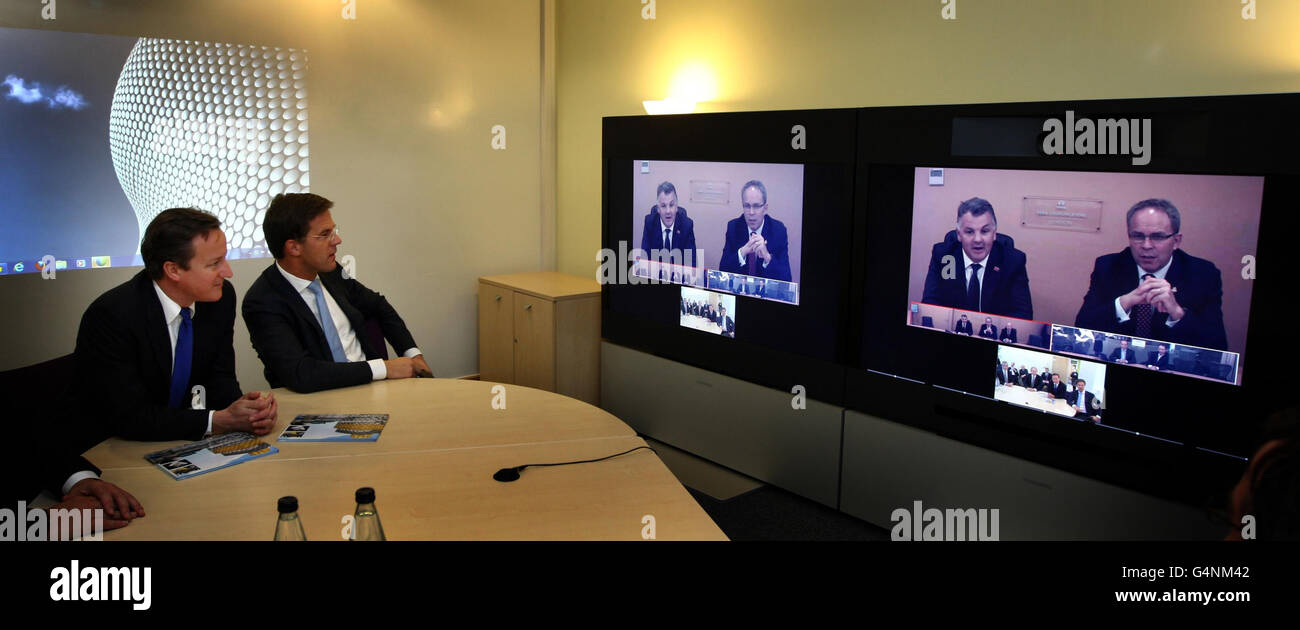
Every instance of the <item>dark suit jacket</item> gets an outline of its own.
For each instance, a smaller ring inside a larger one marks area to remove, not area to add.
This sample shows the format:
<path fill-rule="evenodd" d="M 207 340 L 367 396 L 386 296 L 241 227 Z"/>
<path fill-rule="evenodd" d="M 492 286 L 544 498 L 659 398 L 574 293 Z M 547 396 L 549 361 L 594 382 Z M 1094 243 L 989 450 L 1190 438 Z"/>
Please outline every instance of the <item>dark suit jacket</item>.
<path fill-rule="evenodd" d="M 1150 351 L 1147 356 L 1147 360 L 1146 364 L 1150 366 L 1154 366 L 1161 370 L 1168 370 L 1169 356 L 1168 352 L 1163 356 L 1159 356 L 1157 351 Z"/>
<path fill-rule="evenodd" d="M 1007 371 L 1003 369 L 999 363 L 996 367 L 996 376 L 998 383 L 1003 384 L 1007 382 L 1008 378 Z"/>
<path fill-rule="evenodd" d="M 984 338 L 993 339 L 997 339 L 998 328 L 994 325 L 988 324 L 982 324 L 980 328 L 979 336 Z"/>
<path fill-rule="evenodd" d="M 1134 349 L 1130 347 L 1126 350 L 1120 347 L 1115 347 L 1110 356 L 1110 361 L 1118 361 L 1121 357 L 1121 351 L 1123 351 L 1123 357 L 1130 365 L 1136 362 Z"/>
<path fill-rule="evenodd" d="M 1085 391 L 1085 406 L 1088 411 L 1086 414 L 1081 414 L 1088 416 L 1096 415 L 1100 417 L 1103 411 L 1098 407 L 1093 393 Z M 1067 403 L 1073 407 L 1076 403 L 1078 395 L 1078 390 L 1073 390 L 1067 396 Z M 1080 415 L 1076 409 L 1076 417 Z"/>
<path fill-rule="evenodd" d="M 242 311 L 253 345 L 265 367 L 264 374 L 272 387 L 284 386 L 296 392 L 311 392 L 367 383 L 373 379 L 371 369 L 366 362 L 335 362 L 320 324 L 300 295 L 272 263 L 252 285 L 243 301 Z M 367 288 L 355 279 L 343 279 L 341 265 L 332 271 L 319 274 L 322 284 L 347 317 L 368 360 L 381 358 L 381 349 L 375 347 L 361 332 L 365 320 L 377 320 L 385 337 L 399 355 L 416 345 L 403 321 L 384 296 Z"/>
<path fill-rule="evenodd" d="M 686 214 L 686 209 L 679 205 L 672 229 L 672 252 L 674 264 L 686 264 L 684 252 L 690 251 L 691 260 L 689 266 L 702 266 L 705 261 L 695 260 L 696 252 L 696 243 L 693 228 L 693 222 Z M 658 209 L 655 205 L 643 219 L 644 227 L 640 248 L 649 256 L 653 250 L 664 249 L 663 236 Z"/>
<path fill-rule="evenodd" d="M 1057 383 L 1054 387 L 1050 381 L 1045 384 L 1044 391 L 1045 391 L 1051 394 L 1056 398 L 1060 399 L 1064 399 L 1067 397 L 1066 384 L 1063 382 Z"/>
<path fill-rule="evenodd" d="M 76 411 L 71 397 L 79 384 L 78 380 L 69 377 L 76 368 L 75 356 L 70 355 L 41 364 L 0 372 L 0 397 L 6 401 L 6 436 L 17 448 L 11 448 L 0 460 L 0 508 L 15 509 L 17 501 L 31 501 L 44 489 L 61 498 L 63 485 L 71 475 L 81 471 L 89 471 L 98 475 L 100 471 L 78 454 L 98 441 L 73 431 L 84 430 L 87 426 L 73 423 Z M 26 448 L 30 444 L 40 448 Z"/>
<path fill-rule="evenodd" d="M 966 334 L 973 334 L 973 324 L 968 318 L 964 323 L 960 320 L 958 320 L 955 326 L 955 332 Z"/>
<path fill-rule="evenodd" d="M 1019 340 L 1017 339 L 1018 331 L 1014 328 L 1006 327 L 1001 330 L 999 337 L 999 341 L 1010 341 L 1011 343 L 1015 343 Z"/>
<path fill-rule="evenodd" d="M 767 244 L 767 251 L 773 258 L 765 269 L 761 257 L 757 259 L 753 276 L 788 281 L 792 281 L 788 249 L 788 235 L 785 225 L 770 215 L 766 215 L 761 233 Z M 739 262 L 737 251 L 749 241 L 749 230 L 743 216 L 728 221 L 722 257 L 719 266 L 720 271 L 741 274 L 748 274 L 748 267 Z"/>
<path fill-rule="evenodd" d="M 190 409 L 190 392 L 195 384 L 204 386 L 208 410 L 222 410 L 242 395 L 235 373 L 233 342 L 235 291 L 229 281 L 223 283 L 222 299 L 213 303 L 195 303 L 193 315 L 193 348 L 190 378 L 181 408 L 168 408 L 173 360 L 167 324 L 151 278 L 143 270 L 125 283 L 105 292 L 87 308 L 80 323 L 75 350 L 79 373 L 90 393 L 81 400 L 86 414 L 100 419 L 101 439 L 114 435 L 133 440 L 199 440 L 207 428 L 209 411 Z"/>
<path fill-rule="evenodd" d="M 984 262 L 985 268 L 981 285 L 982 309 L 977 305 L 967 303 L 967 285 L 961 246 L 955 230 L 950 230 L 943 241 L 933 246 L 922 299 L 924 303 L 950 307 L 977 310 L 987 313 L 1023 319 L 1033 319 L 1033 310 L 1026 268 L 1026 255 L 1014 248 L 1014 240 L 1007 235 L 998 234 L 992 249 Z M 943 279 L 944 256 L 954 256 L 954 278 Z"/>
<path fill-rule="evenodd" d="M 1180 343 L 1224 350 L 1228 348 L 1222 312 L 1222 284 L 1220 271 L 1209 261 L 1191 256 L 1180 250 L 1175 250 L 1165 279 L 1178 290 L 1174 297 L 1187 313 L 1174 327 L 1166 326 L 1167 314 L 1153 310 L 1150 338 L 1175 343 Z M 1138 287 L 1138 268 L 1129 249 L 1096 258 L 1088 291 L 1075 321 L 1075 326 L 1134 336 L 1136 323 L 1132 317 L 1121 324 L 1116 317 L 1114 303 L 1116 298 Z"/>

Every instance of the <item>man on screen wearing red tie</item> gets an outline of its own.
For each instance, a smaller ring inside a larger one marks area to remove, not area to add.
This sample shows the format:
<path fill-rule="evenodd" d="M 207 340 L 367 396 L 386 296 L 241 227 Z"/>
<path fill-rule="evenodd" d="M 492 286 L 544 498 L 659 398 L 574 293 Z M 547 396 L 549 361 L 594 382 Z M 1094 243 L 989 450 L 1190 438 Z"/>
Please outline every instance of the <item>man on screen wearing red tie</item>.
<path fill-rule="evenodd" d="M 1075 326 L 1138 337 L 1224 350 L 1228 349 L 1222 311 L 1222 284 L 1220 271 L 1209 261 L 1189 255 L 1181 250 L 1181 215 L 1173 203 L 1163 199 L 1149 199 L 1137 203 L 1128 210 L 1126 221 L 1129 246 L 1126 250 L 1097 258 L 1082 306 L 1076 317 Z"/>
<path fill-rule="evenodd" d="M 788 251 L 788 234 L 784 223 L 769 215 L 767 190 L 761 181 L 752 180 L 743 185 L 741 193 L 742 216 L 728 221 L 722 257 L 719 266 L 720 271 L 792 282 Z"/>

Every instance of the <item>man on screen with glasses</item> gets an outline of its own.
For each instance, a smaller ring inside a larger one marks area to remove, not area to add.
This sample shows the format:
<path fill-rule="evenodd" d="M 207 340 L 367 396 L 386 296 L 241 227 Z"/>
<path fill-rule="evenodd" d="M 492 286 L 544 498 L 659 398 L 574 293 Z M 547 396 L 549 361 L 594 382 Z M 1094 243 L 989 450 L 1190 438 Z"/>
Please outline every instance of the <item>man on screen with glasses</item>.
<path fill-rule="evenodd" d="M 1126 216 L 1129 247 L 1125 250 L 1097 258 L 1091 276 L 1090 284 L 1074 326 L 1138 337 L 1223 350 L 1228 350 L 1222 311 L 1222 284 L 1220 271 L 1210 261 L 1189 255 L 1181 250 L 1181 218 L 1178 209 L 1167 199 L 1147 199 L 1129 208 Z"/>

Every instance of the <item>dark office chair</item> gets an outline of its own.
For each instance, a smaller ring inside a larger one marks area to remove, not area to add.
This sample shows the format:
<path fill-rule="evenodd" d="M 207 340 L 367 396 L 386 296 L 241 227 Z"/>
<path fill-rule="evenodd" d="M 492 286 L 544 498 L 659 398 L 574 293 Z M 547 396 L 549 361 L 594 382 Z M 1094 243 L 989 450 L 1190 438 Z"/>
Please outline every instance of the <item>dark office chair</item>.
<path fill-rule="evenodd" d="M 922 316 L 922 326 L 927 327 L 933 328 L 933 320 L 931 316 Z"/>
<path fill-rule="evenodd" d="M 1042 336 L 1035 334 L 1030 334 L 1028 337 L 1028 344 L 1034 346 L 1040 347 L 1044 347 L 1042 340 Z"/>
<path fill-rule="evenodd" d="M 0 373 L 0 381 L 7 390 L 37 401 L 45 401 L 40 404 L 42 411 L 40 418 L 9 418 L 10 421 L 34 421 L 59 423 L 66 428 L 59 431 L 59 435 L 66 437 L 76 448 L 75 453 L 81 453 L 109 437 L 105 427 L 97 425 L 94 418 L 78 413 L 78 405 L 81 380 L 77 378 L 77 362 L 74 354 L 68 354 L 57 358 Z"/>

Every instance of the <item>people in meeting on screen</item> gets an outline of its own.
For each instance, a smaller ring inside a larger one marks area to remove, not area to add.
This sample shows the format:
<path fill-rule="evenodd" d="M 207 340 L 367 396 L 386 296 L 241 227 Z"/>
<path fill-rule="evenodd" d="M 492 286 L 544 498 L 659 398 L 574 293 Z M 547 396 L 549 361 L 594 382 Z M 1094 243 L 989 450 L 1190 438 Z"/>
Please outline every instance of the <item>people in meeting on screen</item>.
<path fill-rule="evenodd" d="M 962 202 L 957 209 L 956 229 L 948 232 L 943 241 L 933 246 L 922 299 L 923 303 L 973 310 L 1024 319 L 1033 319 L 1033 311 L 1024 253 L 1016 249 L 1012 237 L 997 233 L 997 219 L 992 205 L 986 200 L 976 197 Z"/>
<path fill-rule="evenodd" d="M 1096 423 L 1100 423 L 1101 411 L 1100 405 L 1093 393 L 1086 391 L 1086 380 L 1078 379 L 1075 384 L 1074 390 L 1067 395 L 1067 402 L 1075 411 L 1075 418 L 1090 420 Z"/>
<path fill-rule="evenodd" d="M 1046 386 L 1045 391 L 1050 399 L 1065 399 L 1067 396 L 1066 384 L 1060 381 L 1060 375 L 1056 373 L 1051 373 L 1051 380 Z"/>
<path fill-rule="evenodd" d="M 1008 378 L 1007 369 L 1007 363 L 1005 361 L 996 363 L 996 380 L 999 385 L 1003 385 L 1007 383 Z"/>
<path fill-rule="evenodd" d="M 734 337 L 734 320 L 727 313 L 725 306 L 720 307 L 719 324 L 722 330 L 722 335 L 726 337 Z"/>
<path fill-rule="evenodd" d="M 267 245 L 276 259 L 251 286 L 243 301 L 242 311 L 254 349 L 265 366 L 264 375 L 273 388 L 284 386 L 296 392 L 312 392 L 388 379 L 433 375 L 402 318 L 384 296 L 345 276 L 335 257 L 342 240 L 330 211 L 334 202 L 313 193 L 277 194 L 266 211 L 263 227 Z M 384 338 L 393 346 L 400 358 L 384 359 Z M 380 332 L 373 336 L 365 333 L 367 322 L 376 322 Z"/>
<path fill-rule="evenodd" d="M 954 332 L 958 334 L 964 334 L 968 336 L 973 336 L 973 324 L 969 320 L 966 314 L 963 313 L 956 324 Z"/>
<path fill-rule="evenodd" d="M 236 293 L 227 279 L 234 275 L 226 259 L 227 241 L 216 216 L 191 208 L 175 208 L 162 211 L 147 226 L 139 249 L 146 267 L 126 282 L 101 295 L 85 310 L 77 335 L 75 355 L 89 391 L 90 414 L 103 418 L 102 437 L 113 435 L 136 440 L 200 440 L 204 435 L 243 431 L 265 436 L 275 423 L 278 407 L 273 395 L 253 392 L 243 395 L 236 377 L 233 343 Z M 194 387 L 202 386 L 204 396 L 193 396 Z"/>
<path fill-rule="evenodd" d="M 1109 357 L 1112 362 L 1126 364 L 1131 364 L 1135 362 L 1135 351 L 1129 347 L 1129 339 L 1120 339 L 1120 346 L 1114 349 Z"/>
<path fill-rule="evenodd" d="M 768 214 L 768 195 L 762 181 L 752 180 L 745 183 L 741 190 L 742 215 L 728 222 L 725 235 L 722 257 L 719 266 L 720 271 L 746 274 L 751 276 L 788 281 L 792 281 L 791 270 L 788 255 L 788 236 L 785 224 Z"/>
<path fill-rule="evenodd" d="M 675 186 L 670 182 L 664 181 L 657 187 L 655 204 L 644 218 L 641 245 L 641 249 L 652 259 L 662 260 L 681 265 L 698 266 L 703 262 L 695 260 L 696 248 L 693 221 L 687 216 L 686 209 L 678 205 L 678 198 Z"/>
<path fill-rule="evenodd" d="M 1159 344 L 1155 353 L 1148 353 L 1147 358 L 1146 365 L 1151 368 L 1161 370 L 1167 370 L 1169 362 L 1168 348 L 1166 344 Z"/>
<path fill-rule="evenodd" d="M 1023 366 L 1019 369 L 1018 380 L 1019 385 L 1027 388 L 1031 387 L 1032 379 L 1029 370 Z"/>
<path fill-rule="evenodd" d="M 1179 249 L 1182 240 L 1180 212 L 1169 200 L 1149 199 L 1136 203 L 1127 212 L 1128 249 L 1096 258 L 1089 288 L 1075 322 L 1076 326 L 1171 342 L 1228 350 L 1222 311 L 1222 284 L 1220 272 L 1213 263 L 1190 255 Z"/>
<path fill-rule="evenodd" d="M 998 329 L 993 323 L 991 318 L 987 318 L 980 328 L 979 335 L 983 338 L 992 339 L 996 340 Z"/>
<path fill-rule="evenodd" d="M 1001 330 L 999 337 L 999 342 L 1017 343 L 1017 330 L 1011 327 L 1010 322 L 1004 322 L 1004 326 Z"/>

